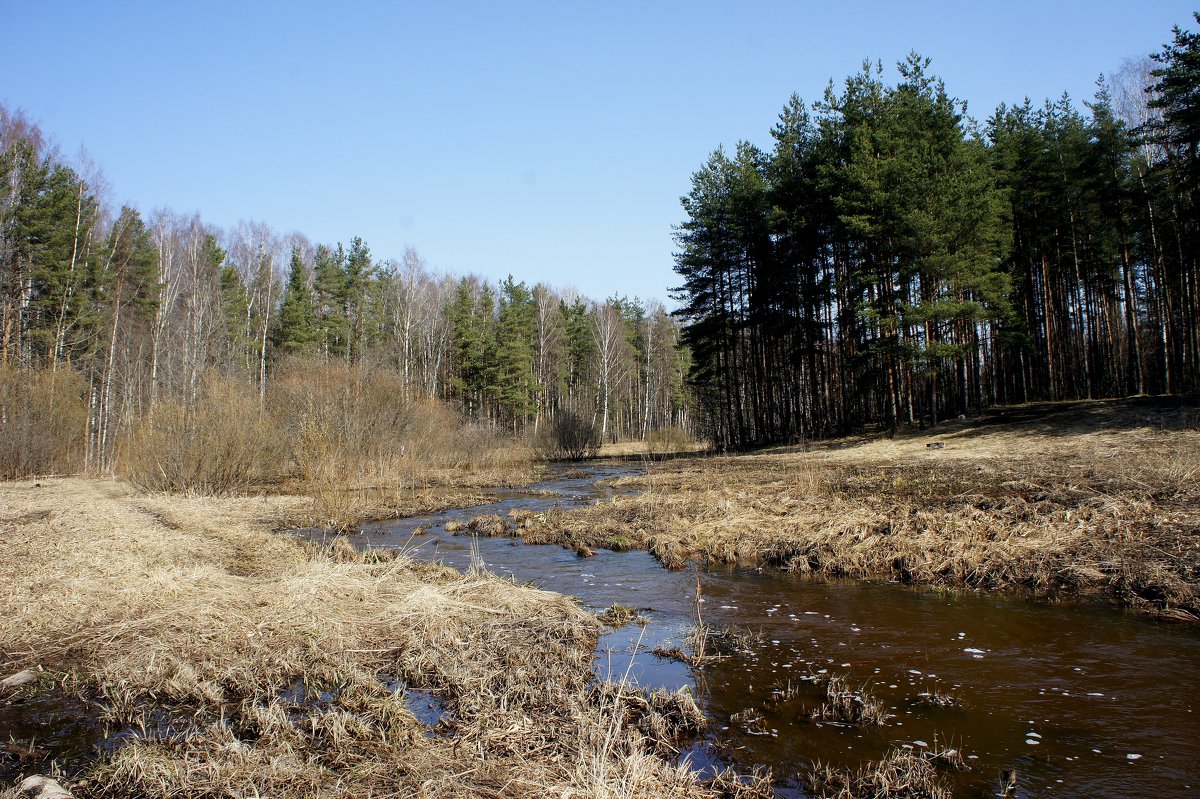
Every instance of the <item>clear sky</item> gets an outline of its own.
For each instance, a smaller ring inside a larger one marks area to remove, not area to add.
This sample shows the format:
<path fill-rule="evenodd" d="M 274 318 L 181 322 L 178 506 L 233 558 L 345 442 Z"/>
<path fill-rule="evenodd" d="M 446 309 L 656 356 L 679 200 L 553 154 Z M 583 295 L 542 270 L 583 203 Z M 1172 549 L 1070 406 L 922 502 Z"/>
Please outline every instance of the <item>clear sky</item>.
<path fill-rule="evenodd" d="M 817 100 L 831 77 L 840 82 L 867 58 L 891 65 L 913 49 L 930 58 L 952 94 L 968 101 L 971 115 L 985 119 L 998 103 L 1070 95 L 1089 100 L 1098 74 L 1115 70 L 1124 59 L 1158 51 L 1175 24 L 1195 29 L 1190 4 L 1173 0 L 953 2 L 479 2 L 77 2 L 0 0 L 0 102 L 24 110 L 72 157 L 82 145 L 105 170 L 115 203 L 199 213 L 225 229 L 244 218 L 266 222 L 282 234 L 297 229 L 319 243 L 364 237 L 377 257 L 397 257 L 411 244 L 435 270 L 572 286 L 597 299 L 616 293 L 664 299 L 673 284 L 671 226 L 682 219 L 678 198 L 689 190 L 690 176 L 716 146 L 744 138 L 766 146 L 775 116 L 792 92 Z"/>

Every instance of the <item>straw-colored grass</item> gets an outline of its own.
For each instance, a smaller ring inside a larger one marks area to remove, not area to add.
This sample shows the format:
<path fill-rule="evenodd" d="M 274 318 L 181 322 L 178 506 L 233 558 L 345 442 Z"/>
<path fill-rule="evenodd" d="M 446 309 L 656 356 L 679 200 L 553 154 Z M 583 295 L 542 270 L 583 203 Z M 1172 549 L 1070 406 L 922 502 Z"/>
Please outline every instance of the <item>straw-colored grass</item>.
<path fill-rule="evenodd" d="M 815 682 L 822 686 L 824 694 L 822 703 L 808 712 L 810 718 L 847 724 L 866 726 L 883 726 L 891 716 L 885 703 L 871 691 L 869 686 L 865 685 L 856 689 L 851 685 L 846 676 L 838 674 L 822 674 L 813 676 Z"/>
<path fill-rule="evenodd" d="M 600 458 L 630 458 L 635 457 L 652 459 L 686 453 L 696 453 L 704 450 L 707 446 L 702 442 L 693 440 L 678 428 L 666 428 L 661 430 L 652 431 L 645 440 L 634 440 L 606 443 L 600 446 L 596 454 Z"/>
<path fill-rule="evenodd" d="M 322 551 L 270 530 L 302 509 L 307 499 L 146 496 L 119 482 L 67 479 L 0 484 L 0 537 L 7 547 L 0 568 L 0 676 L 41 668 L 42 678 L 12 691 L 75 697 L 112 733 L 125 733 L 113 752 L 61 780 L 78 797 L 563 797 L 715 797 L 718 790 L 663 759 L 702 722 L 686 695 L 646 696 L 622 687 L 597 687 L 589 669 L 600 624 L 572 600 L 481 574 L 464 575 L 383 552 L 356 553 L 344 538 Z M 420 689 L 440 698 L 448 712 L 433 730 L 425 727 L 409 709 L 404 689 Z"/>
<path fill-rule="evenodd" d="M 1127 605 L 1186 620 L 1200 615 L 1200 411 L 1194 401 L 1126 401 L 1063 404 L 1020 409 L 892 439 L 865 437 L 736 456 L 689 459 L 650 464 L 646 477 L 626 478 L 644 491 L 588 507 L 540 515 L 521 534 L 530 542 L 559 542 L 585 554 L 615 541 L 650 550 L 668 567 L 680 567 L 690 558 L 777 567 L 791 571 L 860 579 L 885 579 L 983 589 L 1025 587 L 1040 593 L 1099 593 Z"/>
<path fill-rule="evenodd" d="M 870 762 L 857 769 L 849 770 L 836 769 L 826 764 L 816 763 L 806 777 L 805 786 L 810 795 L 824 799 L 950 799 L 951 793 L 936 767 L 940 762 L 939 756 L 897 747 L 878 761 Z"/>
<path fill-rule="evenodd" d="M 446 402 L 409 396 L 399 375 L 301 359 L 281 366 L 269 383 L 265 406 L 255 385 L 210 374 L 193 404 L 168 398 L 136 420 L 121 443 L 116 473 L 144 490 L 217 495 L 242 495 L 258 493 L 302 494 L 311 498 L 308 514 L 296 523 L 348 533 L 366 519 L 407 515 L 480 502 L 478 488 L 529 483 L 536 475 L 528 443 L 460 418 Z M 25 437 L 45 437 L 44 424 Z"/>

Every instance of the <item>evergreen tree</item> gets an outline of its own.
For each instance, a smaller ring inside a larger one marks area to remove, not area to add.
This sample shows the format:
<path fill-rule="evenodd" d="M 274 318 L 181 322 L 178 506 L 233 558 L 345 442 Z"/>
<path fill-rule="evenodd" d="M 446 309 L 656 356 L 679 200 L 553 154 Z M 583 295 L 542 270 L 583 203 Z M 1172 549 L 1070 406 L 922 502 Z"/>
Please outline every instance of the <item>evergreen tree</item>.
<path fill-rule="evenodd" d="M 340 244 L 335 251 L 321 244 L 316 250 L 314 258 L 314 297 L 319 349 L 328 357 L 344 357 L 349 353 L 350 325 L 347 316 L 347 307 L 349 303 L 349 289 L 345 266 L 345 254 Z"/>
<path fill-rule="evenodd" d="M 279 315 L 279 324 L 275 332 L 275 345 L 286 353 L 302 353 L 311 351 L 319 345 L 321 336 L 314 307 L 313 293 L 309 285 L 308 273 L 298 246 L 293 246 L 287 280 Z"/>
<path fill-rule="evenodd" d="M 1195 190 L 1200 172 L 1200 33 L 1189 32 L 1176 25 L 1173 29 L 1173 41 L 1151 57 L 1159 66 L 1151 72 L 1157 80 L 1152 89 L 1152 98 L 1148 104 L 1161 112 L 1160 120 L 1151 126 L 1149 133 L 1178 160 L 1179 170 L 1187 176 L 1186 184 L 1189 191 Z M 1192 17 L 1200 24 L 1200 12 L 1195 12 Z"/>
<path fill-rule="evenodd" d="M 489 411 L 489 402 L 494 393 L 491 381 L 495 364 L 494 297 L 489 286 L 469 278 L 463 278 L 457 284 L 449 315 L 452 328 L 451 340 L 456 368 L 455 378 L 452 382 L 454 391 L 461 399 L 465 413 L 476 418 L 485 417 Z"/>
<path fill-rule="evenodd" d="M 351 242 L 350 249 L 345 259 L 345 315 L 349 327 L 350 341 L 349 357 L 352 362 L 361 362 L 369 346 L 375 338 L 380 323 L 379 304 L 379 286 L 375 279 L 380 270 L 373 264 L 369 249 L 361 238 L 355 237 Z"/>
<path fill-rule="evenodd" d="M 534 372 L 534 343 L 536 335 L 536 307 L 533 295 L 523 282 L 516 282 L 511 275 L 500 286 L 498 315 L 496 333 L 495 363 L 489 381 L 504 419 L 508 420 L 515 433 L 536 411 L 536 397 L 539 389 Z"/>
<path fill-rule="evenodd" d="M 576 297 L 569 302 L 565 300 L 560 301 L 559 311 L 563 319 L 565 343 L 565 356 L 559 365 L 559 394 L 565 398 L 565 406 L 577 411 L 591 411 L 592 407 L 585 407 L 587 390 L 590 383 L 589 373 L 595 349 L 591 333 L 592 327 L 588 305 L 582 297 Z"/>

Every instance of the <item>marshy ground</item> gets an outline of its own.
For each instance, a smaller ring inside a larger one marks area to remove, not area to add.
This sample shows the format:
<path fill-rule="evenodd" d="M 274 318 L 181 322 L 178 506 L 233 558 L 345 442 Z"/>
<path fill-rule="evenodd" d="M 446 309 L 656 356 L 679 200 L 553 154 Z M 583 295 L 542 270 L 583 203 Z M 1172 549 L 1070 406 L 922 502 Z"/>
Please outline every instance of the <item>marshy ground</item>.
<path fill-rule="evenodd" d="M 642 490 L 588 507 L 537 516 L 519 532 L 529 542 L 562 543 L 585 554 L 600 548 L 646 548 L 671 568 L 692 559 L 758 564 L 764 567 L 858 579 L 878 579 L 982 589 L 1023 588 L 1046 594 L 1097 594 L 1124 605 L 1193 622 L 1200 614 L 1200 404 L 1195 400 L 1145 400 L 1048 404 L 1012 408 L 893 438 L 863 437 L 748 454 L 651 462 L 645 475 L 624 478 L 623 484 Z"/>
<path fill-rule="evenodd" d="M 0 533 L 6 545 L 0 572 L 0 667 L 6 675 L 33 668 L 37 679 L 0 695 L 0 708 L 14 734 L 1 758 L 6 785 L 23 775 L 57 772 L 75 796 L 272 797 L 449 796 L 715 796 L 719 792 L 663 758 L 673 736 L 694 733 L 696 713 L 688 695 L 651 696 L 594 681 L 590 670 L 599 624 L 570 599 L 482 574 L 465 574 L 381 552 L 358 553 L 341 538 L 324 550 L 272 531 L 302 511 L 307 500 L 282 497 L 221 499 L 142 494 L 119 482 L 67 478 L 0 484 Z"/>
<path fill-rule="evenodd" d="M 600 623 L 571 599 L 486 574 L 415 562 L 390 550 L 358 551 L 343 537 L 321 547 L 277 531 L 320 522 L 312 497 L 203 497 L 147 493 L 120 482 L 64 478 L 1 484 L 0 677 L 33 668 L 36 680 L 0 692 L 0 712 L 12 731 L 0 759 L 4 785 L 26 774 L 57 773 L 76 796 L 483 796 L 692 797 L 752 796 L 767 789 L 723 775 L 703 781 L 671 758 L 705 723 L 688 693 L 649 693 L 596 681 L 591 670 Z M 888 580 L 983 589 L 1025 588 L 1049 594 L 1093 594 L 1171 618 L 1195 620 L 1200 576 L 1200 415 L 1194 402 L 1148 400 L 1023 407 L 891 440 L 864 438 L 744 455 L 654 462 L 599 504 L 503 516 L 481 512 L 472 532 L 566 545 L 582 553 L 645 548 L 670 567 L 692 558 L 862 580 Z M 481 479 L 402 493 L 368 489 L 340 505 L 343 518 L 414 514 L 481 501 Z M 920 776 L 933 761 L 896 754 L 858 772 L 814 769 L 809 789 L 825 793 L 869 788 L 894 771 Z M 828 703 L 856 710 L 866 694 L 836 690 Z"/>

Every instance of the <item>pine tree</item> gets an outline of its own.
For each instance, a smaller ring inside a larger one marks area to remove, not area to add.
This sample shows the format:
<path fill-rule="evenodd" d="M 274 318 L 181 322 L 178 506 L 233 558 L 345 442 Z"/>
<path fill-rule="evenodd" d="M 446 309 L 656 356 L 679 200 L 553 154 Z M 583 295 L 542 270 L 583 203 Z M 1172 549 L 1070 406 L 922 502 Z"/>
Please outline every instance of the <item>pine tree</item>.
<path fill-rule="evenodd" d="M 1161 110 L 1161 120 L 1152 126 L 1149 131 L 1155 139 L 1178 158 L 1180 170 L 1187 175 L 1187 189 L 1194 190 L 1200 177 L 1200 33 L 1189 32 L 1176 25 L 1173 29 L 1173 41 L 1151 57 L 1159 66 L 1151 72 L 1157 80 L 1152 89 L 1150 107 Z M 1200 11 L 1193 14 L 1195 21 L 1200 24 Z"/>
<path fill-rule="evenodd" d="M 582 297 L 576 297 L 571 301 L 561 300 L 559 308 L 564 323 L 565 357 L 561 360 L 559 370 L 559 393 L 565 400 L 566 406 L 578 412 L 591 412 L 592 408 L 588 405 L 587 388 L 590 382 L 589 372 L 594 356 L 594 345 L 591 333 L 592 326 L 587 303 Z"/>
<path fill-rule="evenodd" d="M 349 328 L 349 359 L 356 363 L 362 361 L 370 344 L 375 340 L 380 324 L 379 301 L 379 288 L 375 279 L 380 270 L 373 264 L 369 249 L 361 238 L 354 237 L 345 260 L 345 275 L 346 317 Z"/>
<path fill-rule="evenodd" d="M 317 248 L 314 258 L 314 297 L 319 350 L 328 357 L 345 357 L 349 351 L 349 336 L 350 326 L 347 316 L 347 306 L 349 302 L 349 290 L 345 267 L 345 254 L 340 244 L 335 251 L 321 244 Z"/>
<path fill-rule="evenodd" d="M 536 411 L 536 397 L 539 387 L 535 379 L 533 346 L 536 335 L 536 308 L 533 296 L 524 282 L 516 282 L 511 275 L 499 287 L 499 309 L 496 330 L 495 364 L 489 381 L 504 419 L 508 421 L 516 433 Z"/>
<path fill-rule="evenodd" d="M 493 379 L 496 347 L 494 308 L 494 296 L 489 286 L 469 278 L 463 278 L 457 284 L 449 315 L 452 328 L 451 343 L 456 367 L 452 387 L 463 403 L 464 410 L 470 417 L 481 418 L 488 414 L 490 401 L 494 394 Z"/>
<path fill-rule="evenodd" d="M 320 344 L 320 333 L 314 308 L 313 293 L 309 285 L 308 273 L 298 246 L 293 246 L 287 281 L 279 314 L 279 324 L 275 332 L 275 345 L 287 354 L 311 352 Z"/>

